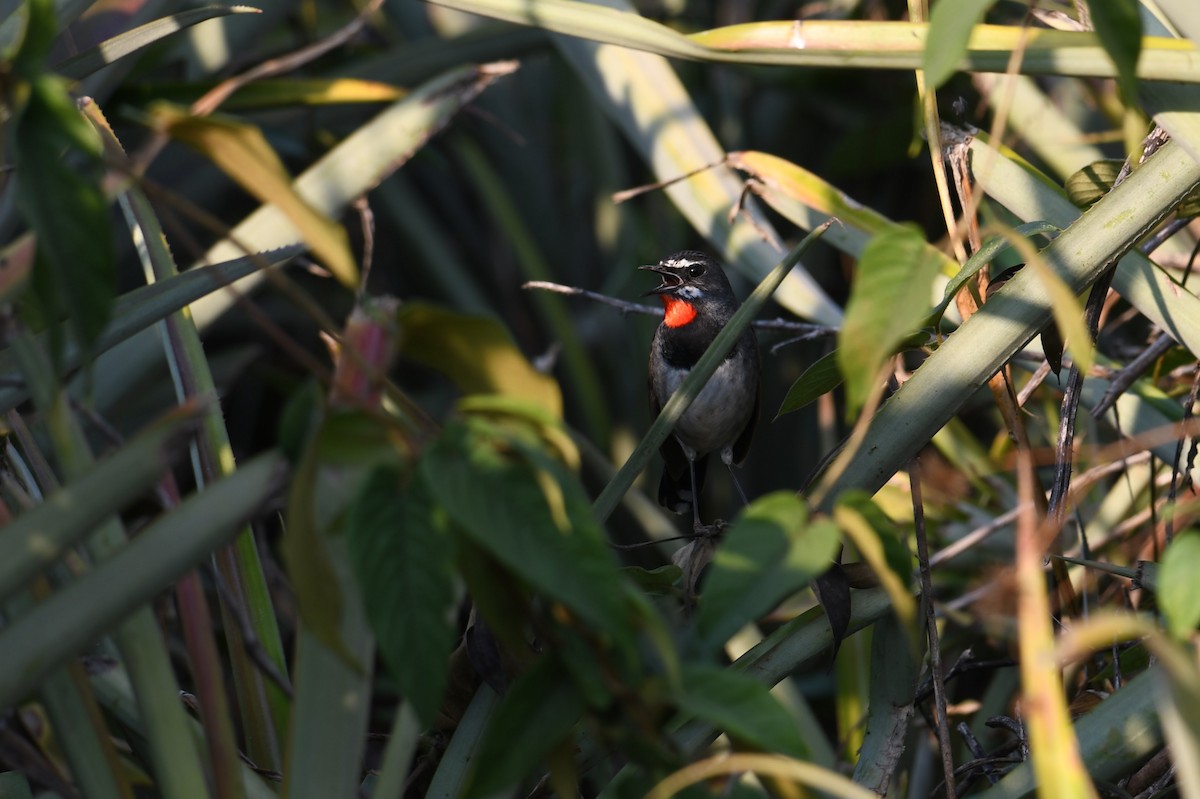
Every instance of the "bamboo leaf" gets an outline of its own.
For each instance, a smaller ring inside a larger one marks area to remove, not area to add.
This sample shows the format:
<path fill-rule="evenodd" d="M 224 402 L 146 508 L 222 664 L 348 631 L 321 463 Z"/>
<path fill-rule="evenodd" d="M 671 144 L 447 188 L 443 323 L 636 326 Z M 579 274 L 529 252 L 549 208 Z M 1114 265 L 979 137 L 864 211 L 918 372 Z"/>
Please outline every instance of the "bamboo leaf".
<path fill-rule="evenodd" d="M 846 310 L 846 317 L 838 336 L 838 363 L 846 383 L 847 414 L 854 414 L 866 401 L 878 379 L 881 367 L 896 351 L 897 345 L 927 317 L 933 280 L 941 269 L 942 260 L 927 253 L 924 235 L 915 226 L 907 225 L 875 236 L 862 253 Z"/>
<path fill-rule="evenodd" d="M 81 79 L 120 59 L 137 52 L 166 37 L 207 20 L 232 14 L 261 13 L 259 9 L 250 6 L 237 5 L 233 6 L 208 6 L 188 10 L 157 19 L 108 39 L 89 49 L 56 64 L 53 70 L 66 77 Z"/>
<path fill-rule="evenodd" d="M 982 21 L 988 9 L 994 4 L 995 0 L 966 0 L 962 2 L 943 2 L 933 3 L 922 64 L 927 83 L 932 90 L 940 87 L 954 72 L 956 67 L 966 55 L 973 27 Z"/>
<path fill-rule="evenodd" d="M 1115 65 L 1117 81 L 1121 96 L 1127 105 L 1135 105 L 1137 101 L 1137 67 L 1142 45 L 1142 25 L 1137 0 L 1107 0 L 1088 4 L 1092 23 L 1101 43 Z"/>
<path fill-rule="evenodd" d="M 496 320 L 463 314 L 421 303 L 409 303 L 402 307 L 398 319 L 402 333 L 402 354 L 406 358 L 447 374 L 464 394 L 495 394 L 524 399 L 546 410 L 556 419 L 562 415 L 562 397 L 557 382 L 551 377 L 537 371 L 516 347 L 508 331 Z"/>
<path fill-rule="evenodd" d="M 160 103 L 151 110 L 156 124 L 172 137 L 185 143 L 207 157 L 245 190 L 262 202 L 278 208 L 300 232 L 315 254 L 345 287 L 356 288 L 358 281 L 358 272 L 345 229 L 317 207 L 309 202 L 295 189 L 285 168 L 259 128 L 225 119 L 192 116 Z"/>
<path fill-rule="evenodd" d="M 8 525 L 0 539 L 0 599 L 5 600 L 31 578 L 55 561 L 69 547 L 94 530 L 98 522 L 146 492 L 163 474 L 184 450 L 189 439 L 198 427 L 197 408 L 193 407 L 174 414 L 149 428 L 110 457 L 99 463 L 86 474 L 48 497 L 46 501 Z"/>
<path fill-rule="evenodd" d="M 192 496 L 82 578 L 57 592 L 28 612 L 8 624 L 0 635 L 0 644 L 9 655 L 0 664 L 0 706 L 9 706 L 23 699 L 49 669 L 72 657 L 135 609 L 145 604 L 174 580 L 210 555 L 214 548 L 229 540 L 246 521 L 256 515 L 279 487 L 282 474 L 281 458 L 273 452 L 247 463 L 233 475 Z"/>

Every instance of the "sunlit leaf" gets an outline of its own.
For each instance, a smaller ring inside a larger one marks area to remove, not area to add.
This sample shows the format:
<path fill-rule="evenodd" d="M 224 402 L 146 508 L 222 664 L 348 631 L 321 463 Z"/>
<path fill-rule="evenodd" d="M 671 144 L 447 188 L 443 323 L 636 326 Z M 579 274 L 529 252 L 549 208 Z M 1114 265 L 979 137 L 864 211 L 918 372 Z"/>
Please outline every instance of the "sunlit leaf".
<path fill-rule="evenodd" d="M 1091 163 L 1068 177 L 1064 185 L 1072 202 L 1083 209 L 1090 206 L 1110 191 L 1124 163 L 1123 159 L 1106 159 Z"/>
<path fill-rule="evenodd" d="M 967 51 L 973 27 L 982 21 L 985 13 L 997 0 L 940 0 L 932 5 L 922 64 L 927 83 L 932 88 L 937 88 L 955 72 Z"/>
<path fill-rule="evenodd" d="M 1188 531 L 1175 539 L 1167 549 L 1157 572 L 1158 603 L 1166 618 L 1168 631 L 1176 638 L 1185 639 L 1200 623 L 1200 581 L 1196 578 L 1200 567 L 1200 533 Z"/>
<path fill-rule="evenodd" d="M 1104 49 L 1112 59 L 1117 71 L 1117 81 L 1123 100 L 1129 105 L 1137 104 L 1137 66 L 1142 46 L 1142 23 L 1137 0 L 1102 0 L 1088 3 L 1091 21 Z"/>
<path fill-rule="evenodd" d="M 801 589 L 831 565 L 839 542 L 836 528 L 826 523 L 809 524 L 804 503 L 793 492 L 776 492 L 757 499 L 746 508 L 734 523 L 717 550 L 703 587 L 697 617 L 697 629 L 702 641 L 710 648 L 718 647 L 742 626 L 772 609 L 791 594 Z"/>
<path fill-rule="evenodd" d="M 848 413 L 854 413 L 865 403 L 880 375 L 881 366 L 895 353 L 897 345 L 923 321 L 929 313 L 932 282 L 941 269 L 941 259 L 930 255 L 923 235 L 913 224 L 882 232 L 872 239 L 861 256 L 846 310 L 846 316 L 838 338 L 838 362 L 846 382 Z"/>
<path fill-rule="evenodd" d="M 358 271 L 345 229 L 297 192 L 285 168 L 259 128 L 227 119 L 195 117 L 160 103 L 152 111 L 157 123 L 171 136 L 187 144 L 207 157 L 244 189 L 262 202 L 274 205 L 287 216 L 316 255 L 346 287 L 355 288 L 358 282 Z"/>
<path fill-rule="evenodd" d="M 524 399 L 536 403 L 558 418 L 562 412 L 561 392 L 554 379 L 537 371 L 516 347 L 508 331 L 497 321 L 484 317 L 466 315 L 427 304 L 410 303 L 401 308 L 399 319 L 402 331 L 401 357 L 440 371 L 448 376 L 464 394 L 502 394 Z"/>
<path fill-rule="evenodd" d="M 93 47 L 55 65 L 54 71 L 69 78 L 80 79 L 124 57 L 132 54 L 170 35 L 207 20 L 232 14 L 261 13 L 256 7 L 240 6 L 207 6 L 188 10 L 157 19 L 108 39 Z"/>

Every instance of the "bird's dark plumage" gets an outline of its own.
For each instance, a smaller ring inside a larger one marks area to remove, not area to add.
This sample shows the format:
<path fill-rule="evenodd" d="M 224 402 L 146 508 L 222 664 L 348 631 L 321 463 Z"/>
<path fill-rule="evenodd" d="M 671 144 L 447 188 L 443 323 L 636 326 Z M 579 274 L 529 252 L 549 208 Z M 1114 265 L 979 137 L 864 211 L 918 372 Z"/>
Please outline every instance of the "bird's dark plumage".
<path fill-rule="evenodd" d="M 659 501 L 674 512 L 685 512 L 691 505 L 696 526 L 700 526 L 696 505 L 706 471 L 707 455 L 716 452 L 727 466 L 742 463 L 747 453 L 757 418 L 760 365 L 756 336 L 748 327 L 660 449 L 666 463 L 659 489 Z M 655 417 L 740 305 L 722 269 L 714 259 L 698 251 L 682 251 L 662 260 L 658 265 L 641 267 L 661 275 L 662 283 L 650 292 L 661 297 L 667 312 L 652 341 L 649 361 L 650 405 Z"/>

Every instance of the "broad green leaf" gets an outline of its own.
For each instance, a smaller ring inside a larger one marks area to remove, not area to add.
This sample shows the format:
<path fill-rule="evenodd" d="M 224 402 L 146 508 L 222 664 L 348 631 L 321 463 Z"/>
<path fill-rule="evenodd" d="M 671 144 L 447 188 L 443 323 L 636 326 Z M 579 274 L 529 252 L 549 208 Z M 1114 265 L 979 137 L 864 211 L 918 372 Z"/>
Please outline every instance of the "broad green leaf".
<path fill-rule="evenodd" d="M 402 308 L 399 315 L 402 357 L 440 371 L 448 376 L 464 394 L 500 394 L 524 399 L 535 403 L 559 418 L 562 412 L 561 391 L 554 379 L 537 371 L 517 348 L 507 330 L 498 322 L 489 318 L 462 314 L 428 304 L 410 303 Z"/>
<path fill-rule="evenodd" d="M 1176 538 L 1164 554 L 1157 576 L 1158 603 L 1166 618 L 1167 628 L 1171 635 L 1179 639 L 1186 639 L 1200 622 L 1200 580 L 1196 577 L 1200 568 L 1200 532 L 1188 531 Z"/>
<path fill-rule="evenodd" d="M 680 710 L 717 728 L 741 745 L 768 752 L 776 752 L 799 758 L 807 758 L 807 749 L 794 721 L 764 683 L 742 672 L 713 666 L 690 664 L 682 669 L 682 685 L 676 696 L 676 702 Z"/>
<path fill-rule="evenodd" d="M 839 542 L 836 528 L 827 523 L 808 524 L 806 507 L 794 493 L 780 491 L 756 499 L 738 517 L 717 550 L 703 586 L 696 624 L 701 641 L 710 649 L 718 648 L 741 627 L 769 611 L 790 595 L 804 587 L 831 564 Z"/>
<path fill-rule="evenodd" d="M 973 28 L 982 21 L 987 11 L 997 0 L 937 0 L 932 7 L 922 62 L 926 80 L 930 88 L 936 89 L 956 71 L 967 51 Z"/>
<path fill-rule="evenodd" d="M 468 538 L 540 593 L 565 605 L 598 631 L 629 644 L 632 635 L 619 574 L 577 478 L 543 455 L 539 457 L 527 443 L 505 435 L 478 419 L 467 419 L 466 423 L 450 422 L 422 460 L 421 469 L 435 497 Z"/>
<path fill-rule="evenodd" d="M 60 79 L 43 74 L 30 80 L 27 99 L 17 116 L 14 138 L 15 157 L 18 170 L 17 201 L 23 215 L 38 237 L 33 284 L 45 322 L 57 330 L 62 311 L 69 315 L 69 324 L 85 351 L 90 351 L 108 321 L 116 293 L 116 273 L 114 248 L 106 200 L 101 189 L 100 143 L 94 131 L 78 111 Z M 62 357 L 61 347 L 55 347 L 55 358 Z"/>
<path fill-rule="evenodd" d="M 1142 46 L 1142 23 L 1138 7 L 1138 0 L 1101 0 L 1088 3 L 1092 24 L 1105 50 L 1112 59 L 1117 71 L 1117 82 L 1122 98 L 1127 105 L 1137 105 L 1137 66 Z"/>
<path fill-rule="evenodd" d="M 862 253 L 846 310 L 846 316 L 838 337 L 838 362 L 846 381 L 847 412 L 853 414 L 864 404 L 880 377 L 881 366 L 895 353 L 897 345 L 929 315 L 932 282 L 941 269 L 941 259 L 929 254 L 923 234 L 913 224 L 882 232 L 873 238 Z"/>
<path fill-rule="evenodd" d="M 467 799 L 480 799 L 498 794 L 533 772 L 535 767 L 559 744 L 566 740 L 583 714 L 584 708 L 583 700 L 570 681 L 557 656 L 548 652 L 510 687 L 497 708 L 473 763 L 473 774 L 464 794 Z"/>
<path fill-rule="evenodd" d="M 81 79 L 119 59 L 134 53 L 172 34 L 207 20 L 231 14 L 262 13 L 259 9 L 248 6 L 214 6 L 192 9 L 154 20 L 106 40 L 96 46 L 56 64 L 53 70 L 66 77 Z"/>
<path fill-rule="evenodd" d="M 434 723 L 445 689 L 447 661 L 457 633 L 448 619 L 454 600 L 451 538 L 422 481 L 412 481 L 396 466 L 382 465 L 372 472 L 348 514 L 346 529 L 348 552 L 361 589 L 364 606 L 386 664 L 396 680 L 401 696 L 411 704 L 426 727 Z"/>
<path fill-rule="evenodd" d="M 837 351 L 833 351 L 823 356 L 808 367 L 805 371 L 792 385 L 778 411 L 775 418 L 800 409 L 833 390 L 844 381 L 838 363 Z"/>
<path fill-rule="evenodd" d="M 358 271 L 345 229 L 314 204 L 305 199 L 296 189 L 284 166 L 258 127 L 226 119 L 196 117 L 159 103 L 151 110 L 156 122 L 171 137 L 183 142 L 207 157 L 246 191 L 264 203 L 274 205 L 288 217 L 315 254 L 345 287 L 356 288 L 358 281 Z"/>

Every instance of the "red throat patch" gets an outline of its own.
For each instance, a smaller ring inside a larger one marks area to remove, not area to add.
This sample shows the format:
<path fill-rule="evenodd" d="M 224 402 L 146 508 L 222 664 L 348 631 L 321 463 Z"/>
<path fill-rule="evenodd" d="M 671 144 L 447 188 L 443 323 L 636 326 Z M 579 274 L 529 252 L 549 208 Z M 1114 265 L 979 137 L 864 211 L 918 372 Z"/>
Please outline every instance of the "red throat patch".
<path fill-rule="evenodd" d="M 667 327 L 674 328 L 685 326 L 695 319 L 697 312 L 695 307 L 686 301 L 665 294 L 660 296 L 665 308 L 665 315 L 664 322 Z"/>

